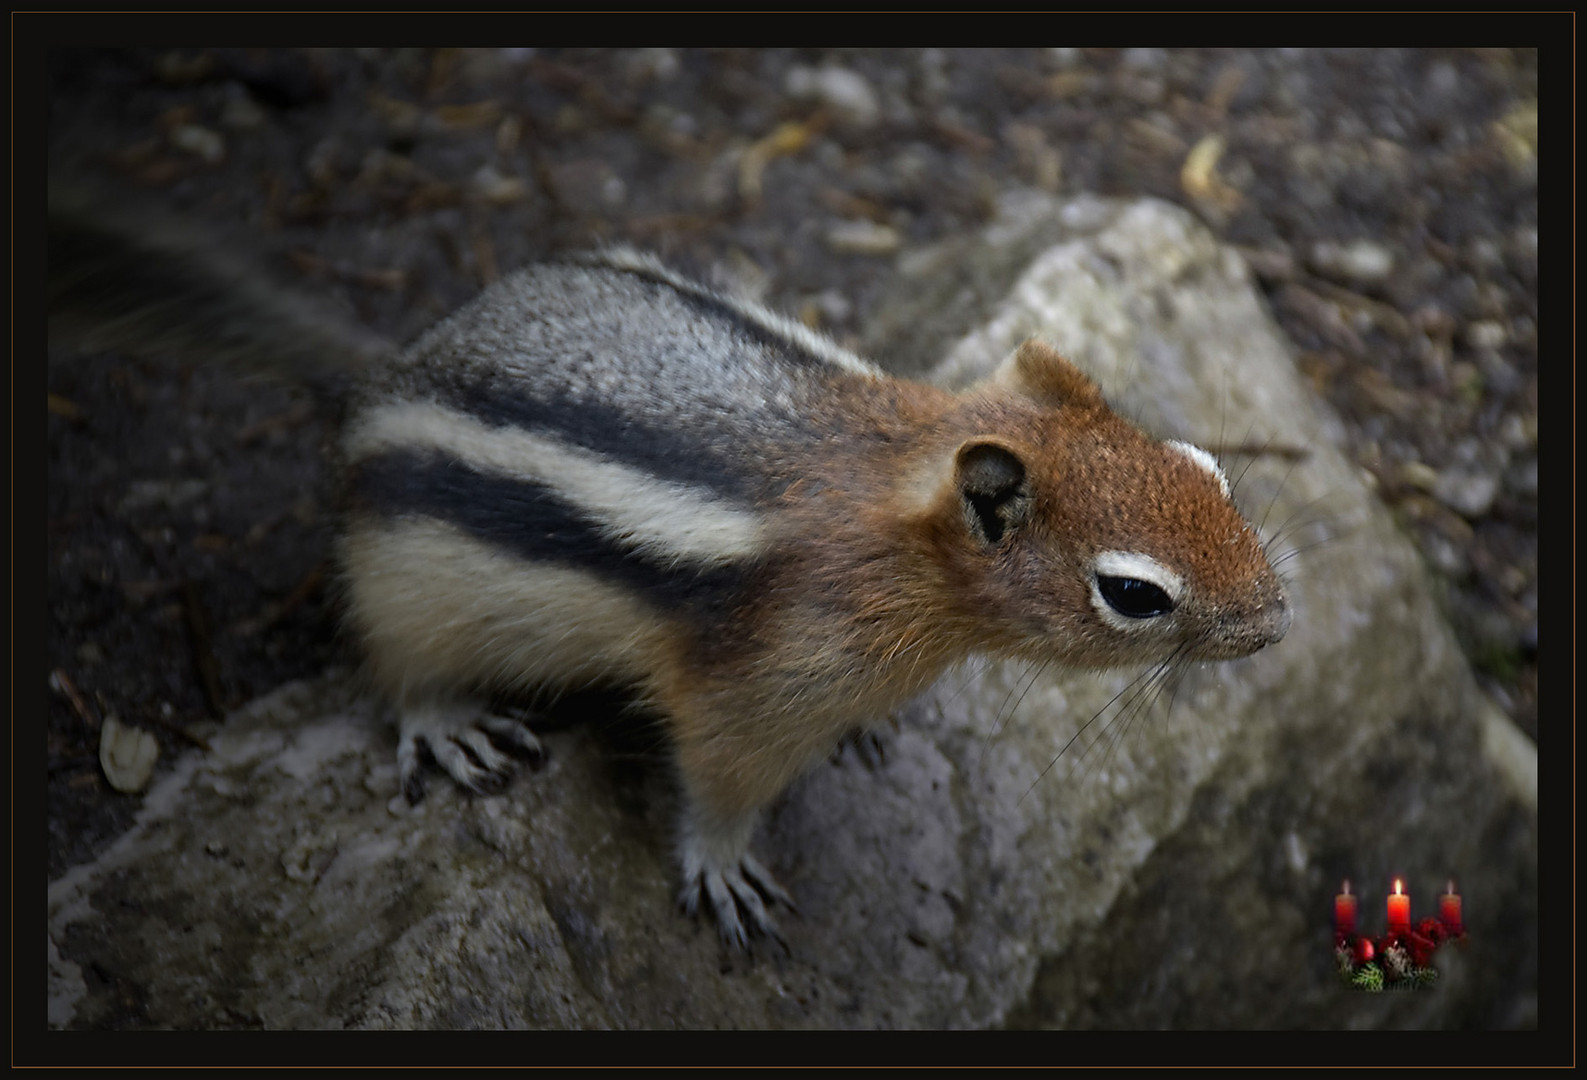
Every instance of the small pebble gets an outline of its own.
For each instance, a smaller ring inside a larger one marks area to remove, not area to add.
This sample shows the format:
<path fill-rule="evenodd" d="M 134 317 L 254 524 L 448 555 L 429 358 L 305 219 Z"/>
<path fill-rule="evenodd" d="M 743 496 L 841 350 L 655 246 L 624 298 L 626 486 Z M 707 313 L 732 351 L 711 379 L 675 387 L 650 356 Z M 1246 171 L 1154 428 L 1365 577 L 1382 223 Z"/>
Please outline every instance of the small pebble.
<path fill-rule="evenodd" d="M 1422 532 L 1422 547 L 1429 561 L 1438 571 L 1451 578 L 1462 578 L 1470 567 L 1461 548 L 1442 535 L 1430 532 Z"/>
<path fill-rule="evenodd" d="M 172 146 L 198 157 L 209 164 L 216 164 L 225 158 L 225 140 L 219 133 L 195 124 L 183 124 L 173 127 L 167 135 Z"/>
<path fill-rule="evenodd" d="M 827 244 L 833 251 L 844 254 L 885 255 L 895 253 L 903 243 L 898 231 L 889 226 L 866 221 L 843 222 L 826 233 Z"/>
<path fill-rule="evenodd" d="M 1405 484 L 1423 491 L 1432 492 L 1435 488 L 1439 479 L 1438 473 L 1425 463 L 1418 461 L 1412 461 L 1404 464 L 1400 467 L 1400 478 Z"/>
<path fill-rule="evenodd" d="M 785 88 L 790 95 L 799 98 L 816 100 L 830 108 L 848 122 L 859 127 L 870 127 L 879 120 L 881 111 L 877 97 L 865 77 L 849 69 L 838 67 L 814 68 L 799 66 L 790 69 L 785 79 Z"/>
<path fill-rule="evenodd" d="M 829 323 L 842 323 L 853 314 L 853 303 L 844 293 L 836 289 L 827 289 L 818 296 L 816 302 L 825 321 Z"/>
<path fill-rule="evenodd" d="M 1471 347 L 1479 349 L 1498 349 L 1506 343 L 1508 335 L 1503 324 L 1493 320 L 1485 320 L 1472 323 L 1466 328 L 1466 340 Z"/>
<path fill-rule="evenodd" d="M 476 190 L 485 202 L 494 206 L 504 206 L 518 202 L 527 195 L 527 186 L 521 178 L 503 175 L 490 165 L 485 165 L 474 174 L 473 183 Z"/>
<path fill-rule="evenodd" d="M 267 117 L 263 109 L 249 96 L 244 93 L 228 99 L 222 109 L 220 120 L 223 126 L 236 132 L 248 132 L 258 130 L 266 123 Z"/>
<path fill-rule="evenodd" d="M 1363 284 L 1376 284 L 1385 281 L 1393 272 L 1395 263 L 1393 254 L 1387 247 L 1366 239 L 1359 239 L 1342 244 L 1323 240 L 1312 247 L 1311 263 L 1318 271 L 1333 277 Z"/>
<path fill-rule="evenodd" d="M 638 49 L 628 60 L 628 72 L 630 77 L 640 82 L 659 81 L 668 81 L 678 74 L 681 66 L 676 50 L 662 47 L 652 47 Z"/>
<path fill-rule="evenodd" d="M 1487 514 L 1500 490 L 1499 478 L 1486 472 L 1455 467 L 1440 473 L 1432 491 L 1440 502 L 1469 519 L 1481 518 Z"/>

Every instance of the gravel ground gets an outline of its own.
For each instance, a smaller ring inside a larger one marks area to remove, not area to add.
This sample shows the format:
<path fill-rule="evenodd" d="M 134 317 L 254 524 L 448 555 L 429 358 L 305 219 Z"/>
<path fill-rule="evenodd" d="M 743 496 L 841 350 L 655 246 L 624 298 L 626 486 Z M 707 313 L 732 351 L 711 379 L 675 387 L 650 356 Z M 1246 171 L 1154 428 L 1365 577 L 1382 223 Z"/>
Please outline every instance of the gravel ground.
<path fill-rule="evenodd" d="M 1245 50 L 561 51 L 384 51 L 147 50 L 55 52 L 49 60 L 50 161 L 153 196 L 269 253 L 260 267 L 293 286 L 329 296 L 380 332 L 404 341 L 515 265 L 601 240 L 634 242 L 699 275 L 724 274 L 840 340 L 857 340 L 899 254 L 981 225 L 1012 187 L 1164 198 L 1188 207 L 1249 259 L 1313 386 L 1345 417 L 1356 459 L 1421 548 L 1446 592 L 1449 614 L 1484 685 L 1532 737 L 1537 729 L 1538 57 L 1534 50 Z M 155 732 L 167 757 L 188 743 L 194 722 L 353 654 L 337 636 L 328 557 L 337 494 L 321 458 L 335 419 L 298 390 L 240 380 L 231 373 L 114 356 L 53 355 L 48 377 L 49 871 L 52 879 L 124 829 L 138 803 L 109 789 L 98 766 L 98 726 L 107 714 Z"/>

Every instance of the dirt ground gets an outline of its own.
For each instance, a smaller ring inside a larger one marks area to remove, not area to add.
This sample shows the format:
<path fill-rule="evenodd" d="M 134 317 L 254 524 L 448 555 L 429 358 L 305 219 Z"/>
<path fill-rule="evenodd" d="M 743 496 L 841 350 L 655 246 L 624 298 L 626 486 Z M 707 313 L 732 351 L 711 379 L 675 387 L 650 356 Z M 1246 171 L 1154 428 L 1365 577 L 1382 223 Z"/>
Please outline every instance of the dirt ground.
<path fill-rule="evenodd" d="M 560 250 L 619 240 L 654 250 L 683 270 L 757 284 L 767 302 L 844 341 L 856 339 L 899 254 L 983 224 L 1009 188 L 1162 197 L 1187 207 L 1248 258 L 1313 387 L 1345 417 L 1353 453 L 1446 587 L 1448 612 L 1483 683 L 1528 735 L 1537 732 L 1538 309 L 1538 54 L 1525 50 L 878 50 L 874 51 L 238 50 L 55 51 L 48 62 L 50 164 L 144 193 L 269 252 L 261 268 L 294 287 L 327 295 L 380 333 L 405 341 L 512 268 Z M 51 353 L 48 431 L 49 876 L 90 856 L 127 824 L 139 801 L 109 789 L 98 765 L 99 724 L 110 713 L 157 734 L 165 761 L 190 742 L 191 725 L 283 683 L 356 658 L 337 632 L 330 548 L 338 493 L 323 458 L 335 416 L 302 391 L 155 359 Z"/>

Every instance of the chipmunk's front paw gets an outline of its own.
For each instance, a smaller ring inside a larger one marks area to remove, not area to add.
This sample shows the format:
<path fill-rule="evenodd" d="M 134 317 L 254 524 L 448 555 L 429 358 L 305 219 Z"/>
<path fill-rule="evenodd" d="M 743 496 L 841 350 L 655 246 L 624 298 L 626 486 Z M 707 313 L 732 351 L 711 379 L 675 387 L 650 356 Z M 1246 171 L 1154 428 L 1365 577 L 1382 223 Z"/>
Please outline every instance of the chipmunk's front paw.
<path fill-rule="evenodd" d="M 735 864 L 700 868 L 687 878 L 679 902 L 689 915 L 696 916 L 703 900 L 715 917 L 721 937 L 725 943 L 741 951 L 747 951 L 751 932 L 774 940 L 787 953 L 789 948 L 767 906 L 769 902 L 780 903 L 797 914 L 792 898 L 758 860 L 746 853 Z"/>
<path fill-rule="evenodd" d="M 433 759 L 461 788 L 474 793 L 484 793 L 501 789 L 515 772 L 514 756 L 540 762 L 544 755 L 540 742 L 520 718 L 490 713 L 475 705 L 459 703 L 415 705 L 402 710 L 398 754 L 402 792 L 409 804 L 417 804 L 424 796 L 424 761 Z"/>
<path fill-rule="evenodd" d="M 836 746 L 831 756 L 833 763 L 840 765 L 844 763 L 849 751 L 853 751 L 862 765 L 869 771 L 877 771 L 885 765 L 886 757 L 886 743 L 879 733 L 873 730 L 855 729 L 847 734 Z"/>
<path fill-rule="evenodd" d="M 702 803 L 691 801 L 684 810 L 679 851 L 684 885 L 678 901 L 689 915 L 697 915 L 702 905 L 710 908 L 724 943 L 741 951 L 747 951 L 751 933 L 773 939 L 787 952 L 788 947 L 768 909 L 769 903 L 779 903 L 797 912 L 791 897 L 760 862 L 747 852 L 758 815 L 753 811 L 720 815 L 707 812 Z"/>

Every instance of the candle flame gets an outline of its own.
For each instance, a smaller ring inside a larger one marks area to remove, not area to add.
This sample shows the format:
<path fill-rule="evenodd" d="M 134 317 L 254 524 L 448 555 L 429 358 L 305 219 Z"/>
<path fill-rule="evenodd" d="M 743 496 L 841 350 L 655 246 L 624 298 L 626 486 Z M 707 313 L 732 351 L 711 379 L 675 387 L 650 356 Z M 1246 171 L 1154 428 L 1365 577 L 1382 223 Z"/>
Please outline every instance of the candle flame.
<path fill-rule="evenodd" d="M 1394 884 L 1394 889 L 1395 895 L 1402 895 L 1402 880 L 1396 877 Z"/>
<path fill-rule="evenodd" d="M 1455 887 L 1452 879 L 1447 882 L 1447 892 L 1451 895 L 1455 893 Z"/>
<path fill-rule="evenodd" d="M 1348 879 L 1344 879 L 1342 886 L 1342 895 L 1350 895 L 1350 883 Z"/>

